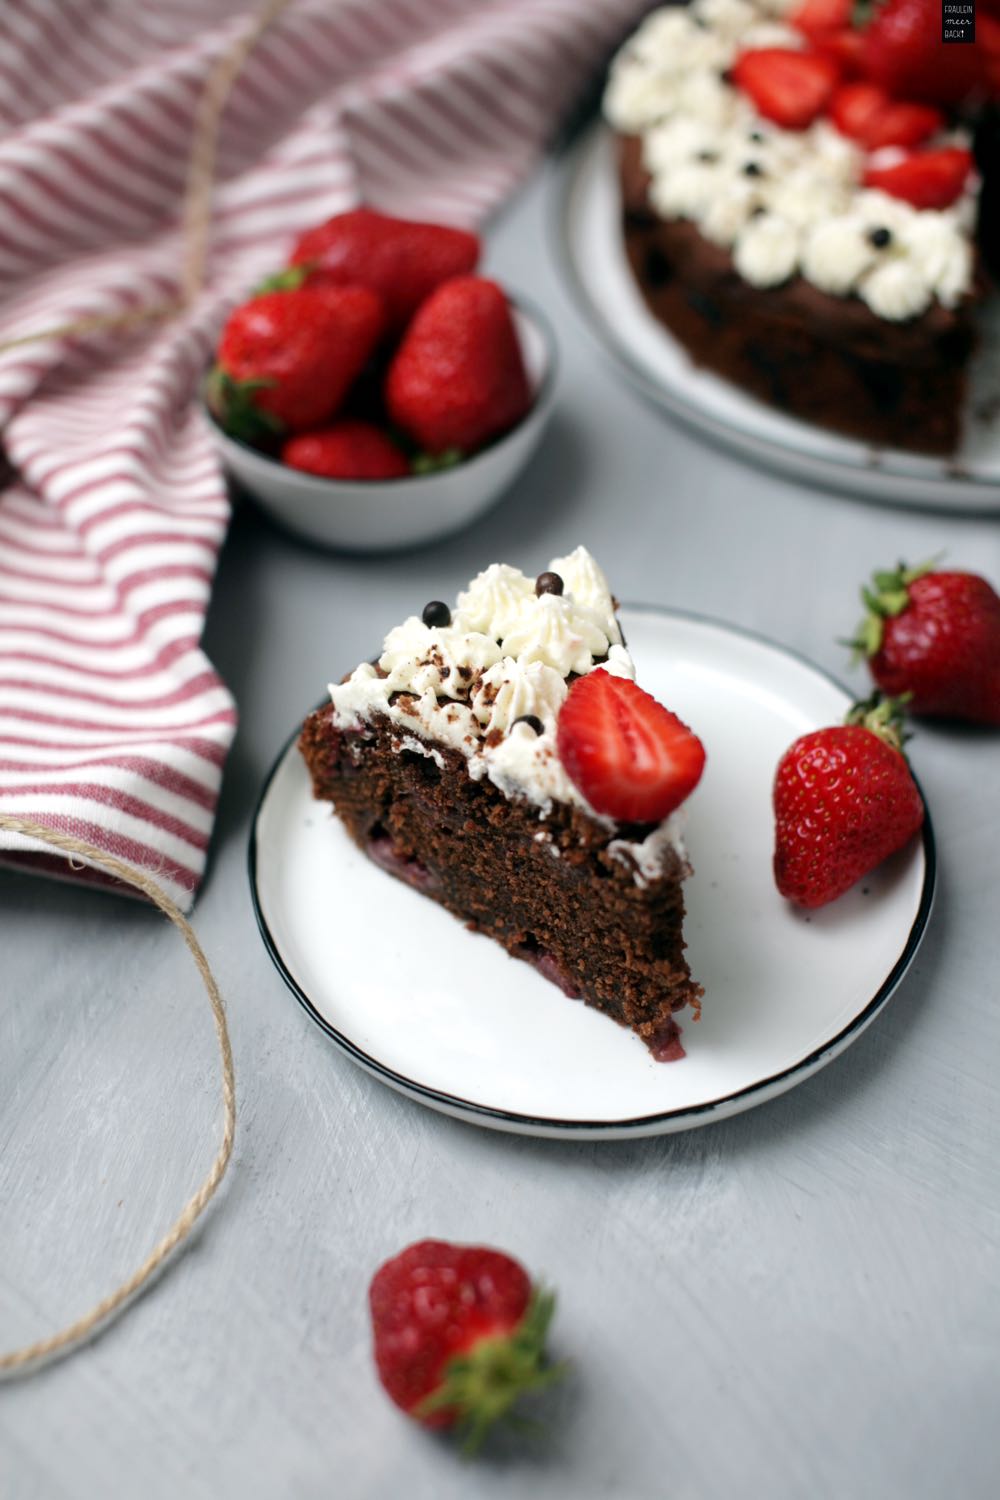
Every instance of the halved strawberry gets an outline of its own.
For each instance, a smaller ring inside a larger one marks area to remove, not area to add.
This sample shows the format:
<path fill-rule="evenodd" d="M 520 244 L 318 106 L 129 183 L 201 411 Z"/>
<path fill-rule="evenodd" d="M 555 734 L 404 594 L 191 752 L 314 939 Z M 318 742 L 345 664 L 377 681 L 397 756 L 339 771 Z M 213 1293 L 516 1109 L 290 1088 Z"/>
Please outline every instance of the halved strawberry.
<path fill-rule="evenodd" d="M 944 148 L 935 150 L 915 152 L 894 166 L 867 168 L 863 180 L 864 184 L 907 202 L 919 209 L 945 210 L 960 196 L 973 163 L 971 152 L 961 148 Z"/>
<path fill-rule="evenodd" d="M 762 116 L 788 129 L 805 129 L 823 112 L 840 77 L 840 71 L 833 59 L 816 53 L 776 47 L 749 50 L 740 54 L 732 66 L 731 77 L 734 83 L 750 96 Z"/>
<path fill-rule="evenodd" d="M 873 117 L 863 141 L 871 151 L 891 145 L 913 147 L 921 144 L 944 127 L 945 119 L 941 111 L 930 105 L 891 100 Z"/>
<path fill-rule="evenodd" d="M 598 668 L 575 680 L 560 712 L 557 728 L 558 754 L 571 780 L 596 812 L 623 822 L 655 823 L 665 818 L 695 789 L 704 768 L 705 752 L 700 740 L 673 714 L 633 682 Z"/>
<path fill-rule="evenodd" d="M 818 34 L 836 31 L 850 26 L 854 0 L 805 0 L 789 15 L 788 20 L 791 25 L 810 38 Z"/>
<path fill-rule="evenodd" d="M 842 84 L 834 93 L 830 102 L 829 113 L 835 127 L 844 135 L 854 140 L 863 141 L 869 125 L 888 101 L 888 97 L 882 89 L 868 82 Z"/>
<path fill-rule="evenodd" d="M 873 150 L 892 145 L 912 147 L 920 144 L 944 126 L 944 115 L 931 105 L 892 100 L 885 91 L 870 83 L 859 82 L 841 85 L 830 100 L 830 115 L 838 130 Z"/>

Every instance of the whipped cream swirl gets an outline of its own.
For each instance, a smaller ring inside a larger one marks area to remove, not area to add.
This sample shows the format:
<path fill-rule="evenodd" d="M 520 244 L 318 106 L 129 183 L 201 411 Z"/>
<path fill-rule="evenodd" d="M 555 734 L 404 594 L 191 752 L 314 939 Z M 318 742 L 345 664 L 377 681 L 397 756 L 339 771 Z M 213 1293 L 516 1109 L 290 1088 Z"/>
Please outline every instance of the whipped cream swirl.
<path fill-rule="evenodd" d="M 833 297 L 859 296 L 877 316 L 896 323 L 922 315 L 935 301 L 951 309 L 972 290 L 974 265 L 972 248 L 979 184 L 973 172 L 961 198 L 946 211 L 922 210 L 861 184 L 868 156 L 823 118 L 801 132 L 784 130 L 759 115 L 749 98 L 723 77 L 740 51 L 763 47 L 802 48 L 804 36 L 781 20 L 795 0 L 692 0 L 692 4 L 653 11 L 614 59 L 604 100 L 605 117 L 618 132 L 641 137 L 651 205 L 662 218 L 692 220 L 708 240 L 730 252 L 742 278 L 758 288 L 778 287 L 797 274 Z M 968 131 L 945 131 L 931 144 L 970 146 Z M 901 154 L 893 149 L 875 154 L 877 164 L 889 164 Z"/>
<path fill-rule="evenodd" d="M 506 796 L 532 802 L 543 819 L 557 802 L 577 806 L 614 833 L 615 822 L 594 812 L 566 773 L 557 753 L 556 725 L 572 677 L 599 667 L 632 680 L 636 673 L 615 616 L 615 605 L 603 573 L 587 549 L 579 547 L 568 556 L 554 558 L 547 569 L 563 579 L 563 594 L 535 593 L 535 580 L 507 564 L 491 564 L 460 593 L 449 626 L 428 626 L 415 614 L 388 632 L 377 664 L 362 663 L 344 683 L 329 685 L 335 728 L 356 731 L 374 718 L 386 718 L 399 729 L 396 751 L 413 750 L 440 760 L 434 745 L 443 745 L 464 754 L 472 779 L 490 779 Z M 638 884 L 654 879 L 669 848 L 683 852 L 678 811 L 638 844 L 615 839 L 609 850 L 631 867 Z"/>

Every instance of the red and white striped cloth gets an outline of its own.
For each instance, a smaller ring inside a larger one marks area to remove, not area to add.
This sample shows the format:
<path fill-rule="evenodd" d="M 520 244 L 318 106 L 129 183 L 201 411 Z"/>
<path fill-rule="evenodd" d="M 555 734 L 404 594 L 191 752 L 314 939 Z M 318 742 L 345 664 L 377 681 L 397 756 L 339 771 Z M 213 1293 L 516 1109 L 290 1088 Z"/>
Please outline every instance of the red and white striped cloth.
<path fill-rule="evenodd" d="M 399 214 L 475 226 L 526 173 L 560 115 L 644 5 L 638 0 L 295 0 L 258 41 L 229 98 L 220 135 L 211 251 L 205 291 L 189 316 L 139 331 L 47 340 L 0 353 L 0 433 L 13 474 L 0 496 L 0 809 L 69 832 L 153 875 L 182 907 L 189 909 L 202 876 L 224 761 L 236 727 L 236 706 L 198 644 L 228 510 L 225 490 L 192 399 L 228 305 L 283 258 L 296 232 L 361 200 Z M 7 0 L 0 16 L 0 341 L 95 314 L 111 314 L 176 297 L 182 248 L 178 224 L 197 102 L 212 65 L 246 29 L 254 8 L 232 0 Z M 0 830 L 0 857 L 65 873 L 69 867 L 29 840 Z"/>

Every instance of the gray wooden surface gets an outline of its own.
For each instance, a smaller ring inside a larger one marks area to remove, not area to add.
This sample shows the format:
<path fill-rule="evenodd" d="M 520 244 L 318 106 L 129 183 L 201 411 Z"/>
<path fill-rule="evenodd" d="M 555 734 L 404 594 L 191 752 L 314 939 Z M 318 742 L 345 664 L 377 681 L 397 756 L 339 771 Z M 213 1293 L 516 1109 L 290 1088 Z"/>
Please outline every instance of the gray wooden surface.
<path fill-rule="evenodd" d="M 65 1497 L 405 1497 L 409 1500 L 592 1500 L 717 1500 L 768 1495 L 769 1500 L 972 1500 L 996 1494 L 998 1442 L 1000 929 L 997 919 L 1000 738 L 923 729 L 911 751 L 935 816 L 941 886 L 932 925 L 914 968 L 884 1014 L 839 1061 L 774 1104 L 689 1134 L 625 1144 L 540 1143 L 472 1129 L 400 1099 L 338 1055 L 284 989 L 257 938 L 244 873 L 248 824 L 259 786 L 280 744 L 329 679 L 368 654 L 387 626 L 430 597 L 448 597 L 482 564 L 502 557 L 533 569 L 582 540 L 599 556 L 620 595 L 713 613 L 786 641 L 841 675 L 847 660 L 834 639 L 855 623 L 857 582 L 874 565 L 936 552 L 1000 579 L 1000 534 L 986 521 L 868 506 L 774 478 L 709 449 L 644 406 L 593 348 L 561 286 L 546 241 L 546 186 L 536 182 L 492 232 L 491 267 L 546 305 L 562 341 L 560 407 L 547 442 L 513 495 L 470 533 L 413 555 L 358 562 L 313 553 L 242 511 L 223 555 L 206 641 L 242 712 L 196 924 L 228 999 L 239 1079 L 239 1140 L 229 1179 L 195 1244 L 125 1318 L 83 1354 L 0 1392 L 0 1493 L 5 1500 Z M 217 1067 L 209 1011 L 178 937 L 161 919 L 127 900 L 0 874 L 0 1345 L 26 1340 L 70 1320 L 143 1257 L 208 1165 L 218 1134 Z M 365 1286 L 380 1259 L 425 1234 L 503 1244 L 560 1289 L 555 1348 L 574 1362 L 574 1378 L 548 1401 L 548 1435 L 536 1442 L 497 1441 L 474 1467 L 408 1424 L 375 1387 L 368 1349 Z"/>

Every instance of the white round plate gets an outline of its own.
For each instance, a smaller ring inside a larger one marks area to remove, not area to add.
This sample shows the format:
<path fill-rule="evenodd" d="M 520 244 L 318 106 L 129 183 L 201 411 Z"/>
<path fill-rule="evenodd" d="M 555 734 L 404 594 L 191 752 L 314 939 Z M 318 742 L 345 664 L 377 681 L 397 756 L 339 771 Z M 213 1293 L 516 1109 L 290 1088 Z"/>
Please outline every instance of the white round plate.
<path fill-rule="evenodd" d="M 569 156 L 561 183 L 555 230 L 558 251 L 585 322 L 633 383 L 652 401 L 720 443 L 736 449 L 756 461 L 808 481 L 828 485 L 882 501 L 964 512 L 1000 513 L 1000 326 L 995 316 L 987 330 L 972 379 L 962 448 L 952 459 L 940 459 L 875 448 L 784 415 L 717 376 L 694 366 L 684 348 L 649 312 L 634 281 L 624 250 L 619 190 L 612 134 L 599 124 L 588 131 Z"/>
<path fill-rule="evenodd" d="M 690 800 L 687 842 L 695 873 L 686 884 L 686 934 L 691 971 L 706 990 L 701 1021 L 680 1014 L 686 1058 L 657 1064 L 634 1034 L 576 1001 L 484 936 L 471 933 L 441 907 L 378 869 L 350 841 L 327 804 L 315 802 L 294 737 L 281 754 L 262 793 L 249 848 L 251 889 L 260 930 L 280 973 L 314 1020 L 355 1062 L 417 1101 L 481 1125 L 542 1136 L 619 1138 L 686 1129 L 761 1103 L 803 1080 L 851 1043 L 885 1003 L 913 959 L 929 915 L 934 885 L 933 839 L 928 818 L 923 835 L 834 905 L 808 915 L 782 901 L 772 882 L 771 786 L 777 760 L 797 734 L 843 718 L 849 694 L 818 669 L 775 644 L 704 618 L 630 606 L 621 617 L 642 685 L 696 727 L 708 750 L 704 779 Z"/>

